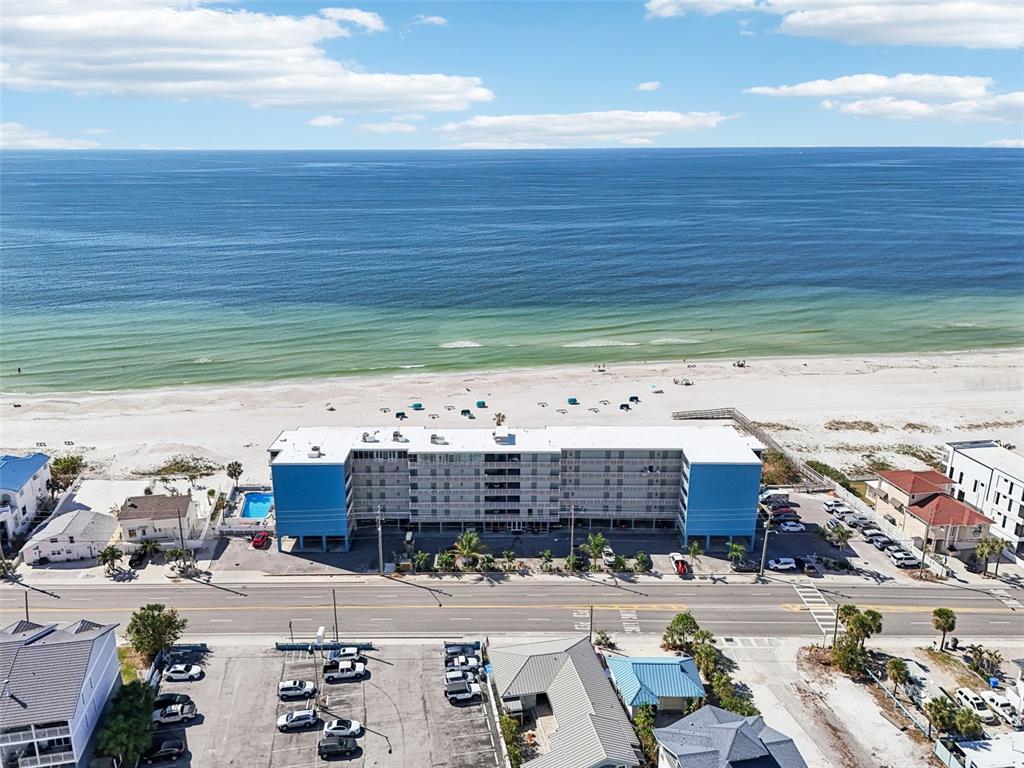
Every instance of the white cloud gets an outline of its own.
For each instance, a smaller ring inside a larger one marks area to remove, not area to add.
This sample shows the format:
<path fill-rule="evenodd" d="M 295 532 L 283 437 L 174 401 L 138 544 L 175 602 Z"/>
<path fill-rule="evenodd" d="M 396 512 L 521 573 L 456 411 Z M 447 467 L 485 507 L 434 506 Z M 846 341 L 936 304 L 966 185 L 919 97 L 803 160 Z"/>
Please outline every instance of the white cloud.
<path fill-rule="evenodd" d="M 360 131 L 379 134 L 408 133 L 416 132 L 416 126 L 405 122 L 391 121 L 393 122 L 373 123 L 365 123 L 359 126 Z"/>
<path fill-rule="evenodd" d="M 351 24 L 370 31 L 384 23 L 376 15 L 349 9 L 325 9 L 320 15 L 290 16 L 235 9 L 209 8 L 184 0 L 125 3 L 109 0 L 69 3 L 58 0 L 39 0 L 33 3 L 8 3 L 4 11 L 2 50 L 5 87 L 23 90 L 51 90 L 171 99 L 214 99 L 241 102 L 257 107 L 326 108 L 367 111 L 460 110 L 494 97 L 478 78 L 440 74 L 372 73 L 328 57 L 321 45 L 330 40 L 351 36 Z"/>
<path fill-rule="evenodd" d="M 345 122 L 344 118 L 328 115 L 324 115 L 315 117 L 307 121 L 307 125 L 320 128 L 329 128 L 342 126 Z"/>
<path fill-rule="evenodd" d="M 1008 122 L 1017 121 L 1024 110 L 1024 90 L 996 96 L 946 103 L 931 103 L 913 99 L 900 99 L 890 96 L 849 102 L 826 100 L 822 102 L 822 106 L 856 116 L 881 117 L 895 119 L 940 119 L 957 121 Z"/>
<path fill-rule="evenodd" d="M 989 90 L 993 83 L 992 78 L 967 76 L 921 75 L 903 73 L 895 76 L 871 74 L 850 75 L 829 80 L 822 79 L 792 85 L 758 86 L 746 89 L 746 93 L 779 97 L 806 97 L 823 98 L 821 105 L 825 108 L 853 115 L 897 119 L 939 119 L 959 121 L 1011 121 L 1019 118 L 1022 113 L 1024 93 L 993 94 Z"/>
<path fill-rule="evenodd" d="M 565 146 L 618 144 L 633 145 L 642 142 L 652 142 L 655 138 L 674 132 L 714 128 L 728 117 L 717 112 L 629 111 L 614 110 L 601 112 L 553 114 L 478 116 L 463 121 L 446 123 L 439 130 L 453 139 L 456 146 L 466 148 L 532 148 Z"/>
<path fill-rule="evenodd" d="M 1002 139 L 986 142 L 986 146 L 1006 148 L 1017 148 L 1024 149 L 1024 139 L 1018 139 Z"/>
<path fill-rule="evenodd" d="M 86 149 L 100 146 L 96 141 L 81 139 L 66 139 L 53 136 L 47 130 L 31 128 L 16 122 L 0 122 L 0 147 L 7 149 Z"/>
<path fill-rule="evenodd" d="M 644 92 L 651 92 L 661 90 L 661 83 L 658 81 L 647 81 L 640 83 L 634 87 L 634 90 Z"/>
<path fill-rule="evenodd" d="M 771 86 L 758 86 L 746 89 L 745 93 L 772 96 L 805 97 L 847 97 L 883 95 L 901 95 L 922 98 L 972 98 L 984 96 L 993 82 L 992 78 L 967 76 L 949 76 L 926 74 L 917 75 L 904 73 L 893 76 L 870 74 L 849 75 L 829 80 L 821 79 L 791 85 Z"/>
<path fill-rule="evenodd" d="M 824 37 L 850 43 L 939 46 L 957 46 L 971 48 L 1014 48 L 1024 46 L 1024 6 L 1016 0 L 719 0 L 648 0 L 645 7 L 649 18 L 663 18 L 683 15 L 689 11 L 708 15 L 729 11 L 759 11 L 780 16 L 779 30 L 792 35 Z"/>
<path fill-rule="evenodd" d="M 444 17 L 436 15 L 431 15 L 417 14 L 410 22 L 411 25 L 434 26 L 443 27 L 448 25 L 448 20 Z"/>
<path fill-rule="evenodd" d="M 393 116 L 393 120 L 401 122 L 419 122 L 425 120 L 425 116 L 417 113 L 406 113 Z"/>
<path fill-rule="evenodd" d="M 335 21 L 349 22 L 361 27 L 369 33 L 386 31 L 387 27 L 382 18 L 376 13 L 354 8 L 323 8 L 320 12 L 325 18 Z"/>
<path fill-rule="evenodd" d="M 83 131 L 84 134 L 89 135 L 102 135 L 109 134 L 113 132 L 111 129 L 101 128 L 90 128 Z"/>

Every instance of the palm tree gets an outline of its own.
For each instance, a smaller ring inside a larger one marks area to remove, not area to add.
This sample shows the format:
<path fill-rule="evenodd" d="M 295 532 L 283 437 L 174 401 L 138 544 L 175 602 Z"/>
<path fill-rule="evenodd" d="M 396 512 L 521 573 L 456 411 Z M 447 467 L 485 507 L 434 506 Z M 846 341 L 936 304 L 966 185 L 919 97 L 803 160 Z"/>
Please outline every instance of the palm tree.
<path fill-rule="evenodd" d="M 464 532 L 458 536 L 454 543 L 453 548 L 454 552 L 462 558 L 463 564 L 467 564 L 472 565 L 476 563 L 477 559 L 486 549 L 481 540 L 479 534 L 475 531 L 470 530 Z"/>
<path fill-rule="evenodd" d="M 923 707 L 929 723 L 928 738 L 930 737 L 933 725 L 939 732 L 948 732 L 954 726 L 957 709 L 947 697 L 941 696 L 927 701 Z"/>
<path fill-rule="evenodd" d="M 730 543 L 728 548 L 727 557 L 735 563 L 743 560 L 746 556 L 746 549 L 743 543 Z"/>
<path fill-rule="evenodd" d="M 695 562 L 699 562 L 700 558 L 704 553 L 699 541 L 698 540 L 694 540 L 689 543 L 688 553 L 691 559 Z"/>
<path fill-rule="evenodd" d="M 553 558 L 553 552 L 549 549 L 539 553 L 539 557 L 541 558 L 541 569 L 544 571 L 550 571 Z"/>
<path fill-rule="evenodd" d="M 500 412 L 494 413 L 494 420 L 496 427 L 501 427 L 506 419 L 505 415 Z"/>
<path fill-rule="evenodd" d="M 144 539 L 139 546 L 139 550 L 145 557 L 150 557 L 160 550 L 160 545 L 155 539 Z"/>
<path fill-rule="evenodd" d="M 984 647 L 980 644 L 971 644 L 966 647 L 966 652 L 970 660 L 970 663 L 975 669 L 980 670 L 985 651 Z"/>
<path fill-rule="evenodd" d="M 983 728 L 980 719 L 975 711 L 962 707 L 957 709 L 954 718 L 954 726 L 959 733 L 968 739 L 975 739 L 980 738 L 983 734 Z"/>
<path fill-rule="evenodd" d="M 693 652 L 693 659 L 701 675 L 705 680 L 710 681 L 717 669 L 718 665 L 718 651 L 714 646 L 708 643 L 702 643 L 696 645 Z"/>
<path fill-rule="evenodd" d="M 0 560 L 0 580 L 5 580 L 11 578 L 14 574 L 16 570 L 12 561 L 2 557 Z"/>
<path fill-rule="evenodd" d="M 514 550 L 504 550 L 502 554 L 504 561 L 504 567 L 506 571 L 510 571 L 513 569 L 516 557 L 516 554 Z"/>
<path fill-rule="evenodd" d="M 607 539 L 599 532 L 589 534 L 587 542 L 580 546 L 588 555 L 593 564 L 601 555 L 602 551 L 608 544 Z"/>
<path fill-rule="evenodd" d="M 904 659 L 894 657 L 889 659 L 885 666 L 886 677 L 894 683 L 893 694 L 895 698 L 898 686 L 907 683 L 909 679 L 909 671 Z"/>
<path fill-rule="evenodd" d="M 495 571 L 495 559 L 493 555 L 485 553 L 481 559 L 480 566 L 480 570 L 487 572 Z"/>
<path fill-rule="evenodd" d="M 242 474 L 243 470 L 241 463 L 237 461 L 231 461 L 226 468 L 226 473 L 228 477 L 234 481 L 235 487 L 237 489 L 239 480 Z"/>
<path fill-rule="evenodd" d="M 98 553 L 97 559 L 99 563 L 105 567 L 108 574 L 112 573 L 118 563 L 123 557 L 123 553 L 117 546 L 109 545 Z"/>
<path fill-rule="evenodd" d="M 627 565 L 625 557 L 620 554 L 615 555 L 612 567 L 612 570 L 619 573 L 623 572 L 627 569 Z"/>
<path fill-rule="evenodd" d="M 714 636 L 712 632 L 706 629 L 700 628 L 693 633 L 693 642 L 699 644 L 709 644 L 713 643 Z"/>
<path fill-rule="evenodd" d="M 418 551 L 413 555 L 412 559 L 414 567 L 417 572 L 429 570 L 431 559 L 431 554 L 423 551 Z"/>
<path fill-rule="evenodd" d="M 935 608 L 932 614 L 932 624 L 934 629 L 942 633 L 939 650 L 944 650 L 946 636 L 948 632 L 955 631 L 956 625 L 956 614 L 952 609 L 946 608 Z"/>
<path fill-rule="evenodd" d="M 178 563 L 184 563 L 188 557 L 188 552 L 184 549 L 180 547 L 174 547 L 164 552 L 164 561 L 171 564 Z"/>
<path fill-rule="evenodd" d="M 998 570 L 998 560 L 1002 550 L 1002 546 L 999 540 L 992 536 L 983 536 L 977 543 L 975 553 L 978 558 L 982 560 L 983 564 L 983 575 L 988 576 L 988 567 L 990 558 L 994 555 L 996 556 L 996 574 Z"/>
<path fill-rule="evenodd" d="M 833 542 L 838 549 L 843 550 L 852 538 L 853 536 L 853 530 L 840 524 L 831 534 L 831 538 Z"/>
<path fill-rule="evenodd" d="M 455 566 L 455 557 L 451 552 L 446 551 L 439 553 L 437 560 L 438 568 L 442 571 L 446 572 L 454 570 Z"/>
<path fill-rule="evenodd" d="M 982 663 L 984 668 L 990 673 L 996 672 L 999 668 L 1003 661 L 1003 657 L 1000 651 L 992 649 L 994 650 L 986 650 L 983 652 Z"/>

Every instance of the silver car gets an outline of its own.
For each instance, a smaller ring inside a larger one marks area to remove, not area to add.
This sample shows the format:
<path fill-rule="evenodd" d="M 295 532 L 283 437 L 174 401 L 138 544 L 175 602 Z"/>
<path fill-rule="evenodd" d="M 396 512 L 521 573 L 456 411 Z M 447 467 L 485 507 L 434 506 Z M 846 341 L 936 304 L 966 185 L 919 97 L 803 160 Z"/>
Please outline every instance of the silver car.
<path fill-rule="evenodd" d="M 277 726 L 280 731 L 286 731 L 299 730 L 317 725 L 318 723 L 318 717 L 315 709 L 303 709 L 286 713 L 280 716 L 277 720 Z"/>

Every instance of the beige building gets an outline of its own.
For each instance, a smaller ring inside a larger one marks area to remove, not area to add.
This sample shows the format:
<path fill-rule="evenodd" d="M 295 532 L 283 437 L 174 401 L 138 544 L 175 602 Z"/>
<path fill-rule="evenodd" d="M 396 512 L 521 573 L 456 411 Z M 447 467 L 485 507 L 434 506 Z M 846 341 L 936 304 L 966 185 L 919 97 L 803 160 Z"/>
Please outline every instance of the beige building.
<path fill-rule="evenodd" d="M 919 548 L 942 554 L 950 554 L 963 558 L 973 552 L 979 539 L 988 534 L 991 520 L 970 506 L 952 497 L 953 480 L 942 473 L 931 470 L 922 471 L 892 470 L 878 473 L 878 481 L 873 484 L 870 495 L 874 497 L 876 512 L 887 518 Z"/>
<path fill-rule="evenodd" d="M 198 515 L 196 502 L 190 494 L 173 496 L 161 495 L 145 495 L 127 498 L 117 513 L 121 540 L 137 543 L 145 539 L 179 542 L 193 537 L 198 529 Z"/>

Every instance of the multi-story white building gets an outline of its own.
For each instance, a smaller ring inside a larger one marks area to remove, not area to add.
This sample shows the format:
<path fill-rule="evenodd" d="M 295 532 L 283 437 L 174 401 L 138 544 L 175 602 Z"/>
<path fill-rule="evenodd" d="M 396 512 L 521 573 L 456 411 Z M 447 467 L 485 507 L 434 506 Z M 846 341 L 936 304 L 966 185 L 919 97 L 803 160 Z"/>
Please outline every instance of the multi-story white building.
<path fill-rule="evenodd" d="M 120 668 L 116 652 L 115 625 L 99 625 L 84 619 L 60 629 L 55 624 L 41 625 L 28 621 L 20 621 L 0 630 L 0 678 L 4 687 L 0 694 L 0 765 L 21 768 L 84 768 L 90 758 L 92 737 L 108 700 L 118 683 Z"/>
<path fill-rule="evenodd" d="M 24 456 L 0 455 L 0 545 L 3 553 L 9 554 L 10 538 L 27 532 L 36 516 L 40 506 L 49 496 L 51 475 L 49 467 L 50 457 L 42 453 L 35 453 Z"/>
<path fill-rule="evenodd" d="M 753 537 L 761 469 L 760 444 L 729 426 L 679 426 L 655 427 L 552 427 L 533 429 L 429 429 L 304 428 L 283 432 L 269 448 L 273 481 L 277 537 L 298 537 L 300 546 L 337 544 L 347 548 L 356 527 L 376 525 L 378 513 L 384 522 L 416 530 L 545 531 L 571 522 L 584 527 L 674 529 L 709 544 L 711 537 Z"/>
<path fill-rule="evenodd" d="M 991 440 L 952 442 L 946 445 L 946 475 L 954 482 L 954 497 L 973 506 L 993 521 L 989 531 L 1006 542 L 1005 552 L 1011 555 L 1020 563 L 1024 563 L 1024 455 L 1008 449 Z"/>

